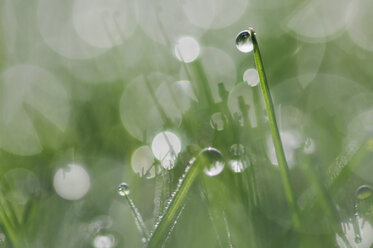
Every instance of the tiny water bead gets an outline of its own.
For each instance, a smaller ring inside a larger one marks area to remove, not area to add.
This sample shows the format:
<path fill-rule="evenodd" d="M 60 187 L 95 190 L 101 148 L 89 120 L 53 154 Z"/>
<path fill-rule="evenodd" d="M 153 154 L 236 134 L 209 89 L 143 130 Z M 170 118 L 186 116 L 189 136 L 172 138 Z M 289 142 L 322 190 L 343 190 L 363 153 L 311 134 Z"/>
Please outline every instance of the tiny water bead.
<path fill-rule="evenodd" d="M 203 162 L 205 167 L 203 171 L 207 176 L 212 177 L 219 175 L 223 170 L 225 165 L 223 157 L 220 151 L 215 148 L 211 147 L 207 147 L 207 148 L 202 149 L 199 155 Z"/>
<path fill-rule="evenodd" d="M 249 30 L 244 30 L 239 33 L 236 38 L 236 46 L 239 51 L 244 53 L 248 53 L 252 51 L 254 47 L 252 41 L 251 35 Z"/>
<path fill-rule="evenodd" d="M 128 185 L 127 184 L 123 182 L 124 183 L 119 184 L 118 188 L 117 190 L 119 195 L 122 196 L 126 196 L 130 194 L 130 190 Z"/>
<path fill-rule="evenodd" d="M 373 195 L 373 187 L 372 187 L 368 185 L 363 185 L 359 187 L 356 192 L 356 198 L 359 200 L 367 200 L 367 199 L 372 197 Z"/>

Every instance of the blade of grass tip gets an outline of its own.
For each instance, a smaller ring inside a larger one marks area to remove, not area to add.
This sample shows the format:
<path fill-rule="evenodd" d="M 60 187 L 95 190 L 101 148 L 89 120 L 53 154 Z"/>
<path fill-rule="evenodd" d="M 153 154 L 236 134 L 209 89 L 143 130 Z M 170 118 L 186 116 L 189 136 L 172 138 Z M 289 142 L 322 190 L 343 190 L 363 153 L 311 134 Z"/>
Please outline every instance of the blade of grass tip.
<path fill-rule="evenodd" d="M 287 201 L 289 206 L 294 227 L 297 230 L 300 226 L 300 221 L 298 208 L 295 200 L 294 193 L 291 182 L 289 172 L 288 165 L 286 160 L 284 151 L 275 115 L 274 107 L 267 80 L 260 52 L 258 43 L 256 39 L 256 34 L 253 28 L 251 26 L 249 29 L 250 35 L 253 45 L 254 53 L 254 57 L 259 77 L 261 90 L 262 92 L 271 132 L 276 154 L 279 165 L 280 171 Z"/>
<path fill-rule="evenodd" d="M 161 247 L 165 240 L 165 239 L 170 232 L 169 231 L 172 226 L 172 224 L 183 206 L 183 202 L 186 196 L 197 177 L 200 173 L 201 169 L 200 163 L 203 161 L 194 159 L 189 162 L 189 163 L 180 179 L 176 189 L 172 194 L 167 206 L 166 207 L 163 215 L 155 226 L 154 230 L 150 236 L 148 242 L 147 247 L 152 248 Z"/>

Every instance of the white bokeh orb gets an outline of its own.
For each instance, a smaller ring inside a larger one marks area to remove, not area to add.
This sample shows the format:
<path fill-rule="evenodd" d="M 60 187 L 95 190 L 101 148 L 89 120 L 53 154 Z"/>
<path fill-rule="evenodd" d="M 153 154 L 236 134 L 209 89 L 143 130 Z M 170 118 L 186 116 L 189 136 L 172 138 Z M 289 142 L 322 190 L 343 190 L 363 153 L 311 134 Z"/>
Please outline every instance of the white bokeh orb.
<path fill-rule="evenodd" d="M 84 197 L 88 192 L 91 186 L 90 177 L 86 169 L 82 166 L 75 163 L 71 163 L 66 166 L 59 168 L 54 175 L 53 181 L 53 185 L 56 192 L 61 198 L 68 200 L 78 200 Z"/>

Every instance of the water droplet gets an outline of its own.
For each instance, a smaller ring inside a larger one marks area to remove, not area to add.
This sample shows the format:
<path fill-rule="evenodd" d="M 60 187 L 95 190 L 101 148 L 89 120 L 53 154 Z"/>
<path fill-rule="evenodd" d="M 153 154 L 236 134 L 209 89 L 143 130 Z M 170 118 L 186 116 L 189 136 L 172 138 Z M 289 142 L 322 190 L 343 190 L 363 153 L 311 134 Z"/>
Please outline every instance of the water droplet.
<path fill-rule="evenodd" d="M 224 125 L 226 121 L 225 117 L 222 113 L 218 112 L 219 113 L 214 113 L 211 117 L 210 122 L 210 126 L 218 131 L 222 131 L 224 129 Z"/>
<path fill-rule="evenodd" d="M 239 144 L 234 144 L 230 147 L 229 151 L 231 158 L 231 159 L 228 163 L 233 172 L 239 173 L 243 171 L 244 169 L 248 167 L 249 163 L 245 157 L 245 148 L 243 145 Z"/>
<path fill-rule="evenodd" d="M 356 196 L 358 200 L 365 200 L 372 197 L 373 195 L 373 187 L 372 187 L 368 185 L 363 185 L 359 187 L 356 192 Z"/>
<path fill-rule="evenodd" d="M 244 53 L 248 53 L 252 51 L 253 49 L 253 44 L 251 39 L 251 35 L 249 30 L 244 30 L 237 35 L 236 40 L 236 46 L 238 50 Z"/>
<path fill-rule="evenodd" d="M 211 147 L 207 147 L 207 148 L 202 149 L 199 155 L 203 162 L 204 163 L 206 163 L 204 170 L 203 170 L 206 175 L 211 177 L 215 176 L 219 174 L 223 171 L 224 167 L 224 160 L 222 155 L 220 151 L 215 148 Z"/>
<path fill-rule="evenodd" d="M 144 237 L 141 239 L 142 243 L 146 243 L 147 241 L 148 240 Z"/>
<path fill-rule="evenodd" d="M 119 195 L 124 196 L 128 195 L 130 194 L 130 190 L 128 185 L 127 184 L 123 182 L 124 183 L 119 184 L 118 189 L 118 191 L 117 189 Z"/>

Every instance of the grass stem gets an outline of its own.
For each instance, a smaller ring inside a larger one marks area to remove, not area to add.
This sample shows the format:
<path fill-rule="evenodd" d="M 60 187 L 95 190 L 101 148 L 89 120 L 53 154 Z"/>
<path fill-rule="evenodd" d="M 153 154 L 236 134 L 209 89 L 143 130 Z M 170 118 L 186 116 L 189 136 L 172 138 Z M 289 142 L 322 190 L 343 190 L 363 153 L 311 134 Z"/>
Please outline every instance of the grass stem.
<path fill-rule="evenodd" d="M 256 34 L 253 28 L 250 27 L 249 30 L 252 39 L 254 50 L 254 57 L 260 81 L 261 90 L 263 95 L 265 106 L 266 111 L 274 145 L 284 188 L 287 201 L 291 212 L 291 216 L 293 223 L 295 229 L 299 229 L 300 225 L 299 211 L 297 205 L 295 201 L 294 193 L 291 182 L 289 172 L 288 165 L 286 160 L 284 151 L 275 115 L 274 107 L 267 80 L 260 52 L 258 43 L 256 39 Z"/>
<path fill-rule="evenodd" d="M 148 242 L 147 247 L 152 248 L 158 247 L 162 247 L 162 246 L 170 232 L 170 227 L 172 227 L 175 220 L 179 214 L 183 206 L 183 203 L 186 196 L 198 175 L 200 174 L 201 168 L 200 161 L 198 160 L 192 163 L 191 163 L 186 167 L 185 172 L 181 178 L 180 177 L 179 183 L 168 204 L 165 210 L 163 215 L 159 221 L 156 225 L 155 229 L 150 236 Z"/>

